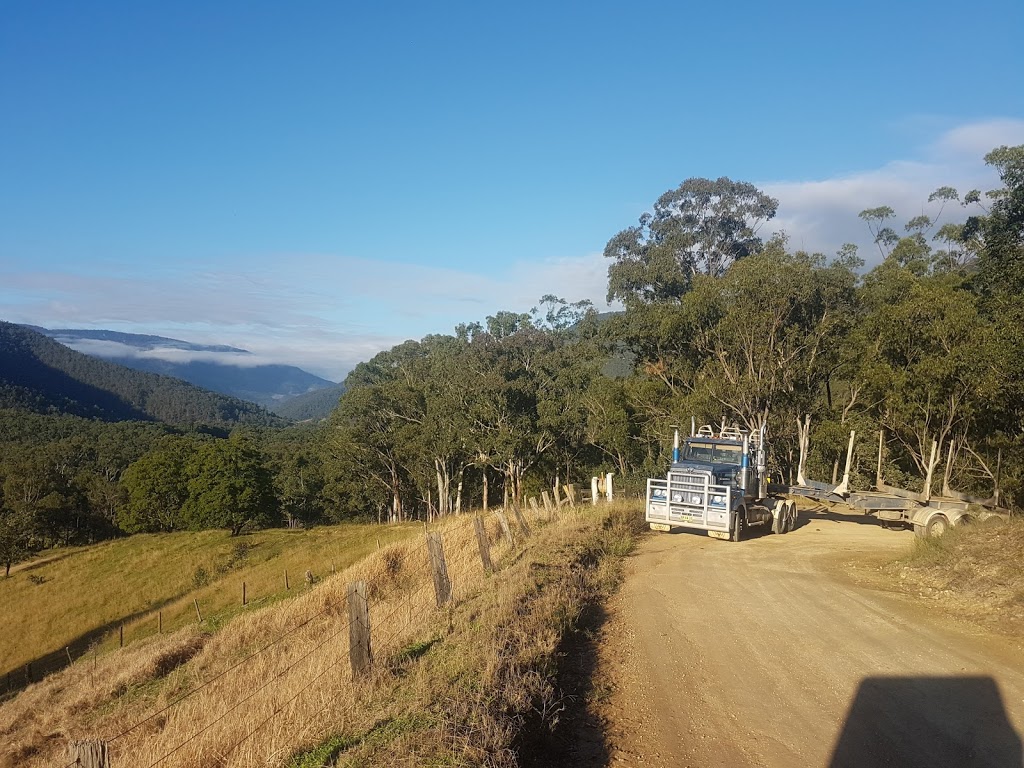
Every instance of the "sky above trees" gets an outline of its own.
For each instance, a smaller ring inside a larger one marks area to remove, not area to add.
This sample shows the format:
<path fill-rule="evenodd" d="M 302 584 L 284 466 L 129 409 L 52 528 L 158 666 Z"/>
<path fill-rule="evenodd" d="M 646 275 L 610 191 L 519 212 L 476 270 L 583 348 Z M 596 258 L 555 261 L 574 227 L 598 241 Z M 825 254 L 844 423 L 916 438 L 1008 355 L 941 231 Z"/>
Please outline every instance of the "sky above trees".
<path fill-rule="evenodd" d="M 938 186 L 990 189 L 998 182 L 981 157 L 999 144 L 1024 144 L 1023 5 L 1015 0 L 994 0 L 973 5 L 866 3 L 853 7 L 803 3 L 763 4 L 600 3 L 432 4 L 262 3 L 4 3 L 0 35 L 0 319 L 56 327 L 97 327 L 237 346 L 338 379 L 353 365 L 404 338 L 416 338 L 505 309 L 527 311 L 545 293 L 601 301 L 607 292 L 606 242 L 687 177 L 724 177 L 753 182 L 781 203 L 771 226 L 787 230 L 791 246 L 833 253 L 845 242 L 856 241 L 871 264 L 870 235 L 855 214 L 866 207 L 891 205 L 904 220 L 927 209 L 927 195 Z"/>

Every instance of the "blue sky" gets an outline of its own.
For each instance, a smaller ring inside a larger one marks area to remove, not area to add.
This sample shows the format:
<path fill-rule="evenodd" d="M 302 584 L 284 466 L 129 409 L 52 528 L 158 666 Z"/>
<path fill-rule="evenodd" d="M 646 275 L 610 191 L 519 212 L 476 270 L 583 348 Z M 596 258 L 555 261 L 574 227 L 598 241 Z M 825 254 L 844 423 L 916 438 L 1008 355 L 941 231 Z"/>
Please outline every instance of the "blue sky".
<path fill-rule="evenodd" d="M 857 210 L 887 203 L 909 219 L 938 185 L 991 188 L 997 182 L 980 158 L 995 145 L 1024 143 L 1023 3 L 1016 0 L 964 3 L 514 3 L 44 3 L 6 1 L 0 9 L 0 319 L 57 327 L 111 328 L 237 346 L 335 378 L 380 349 L 504 309 L 527 310 L 544 293 L 602 300 L 607 266 L 600 254 L 607 240 L 688 176 L 725 176 L 754 182 L 781 199 L 778 221 L 795 246 L 833 252 L 845 241 L 867 242 Z"/>

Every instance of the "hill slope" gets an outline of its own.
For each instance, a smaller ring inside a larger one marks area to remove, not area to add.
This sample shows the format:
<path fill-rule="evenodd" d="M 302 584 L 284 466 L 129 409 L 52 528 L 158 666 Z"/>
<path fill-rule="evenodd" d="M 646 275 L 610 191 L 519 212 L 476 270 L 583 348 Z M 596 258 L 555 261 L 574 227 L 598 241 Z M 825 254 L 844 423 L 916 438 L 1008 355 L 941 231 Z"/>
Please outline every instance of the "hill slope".
<path fill-rule="evenodd" d="M 203 390 L 189 383 L 172 378 L 133 370 L 77 352 L 29 328 L 0 321 L 0 406 L 43 413 L 64 413 L 109 421 L 136 420 L 156 420 L 174 424 L 273 424 L 277 419 L 256 405 Z"/>
<path fill-rule="evenodd" d="M 321 389 L 291 398 L 277 405 L 271 407 L 272 411 L 281 417 L 294 421 L 320 420 L 328 417 L 337 406 L 339 400 L 345 389 L 343 385 L 339 384 L 330 387 Z"/>
<path fill-rule="evenodd" d="M 160 336 L 133 334 L 102 330 L 32 328 L 79 352 L 134 369 L 182 379 L 205 389 L 257 403 L 269 408 L 313 391 L 335 386 L 332 382 L 294 366 L 277 364 L 254 364 L 254 356 L 248 350 L 222 345 L 204 345 Z"/>

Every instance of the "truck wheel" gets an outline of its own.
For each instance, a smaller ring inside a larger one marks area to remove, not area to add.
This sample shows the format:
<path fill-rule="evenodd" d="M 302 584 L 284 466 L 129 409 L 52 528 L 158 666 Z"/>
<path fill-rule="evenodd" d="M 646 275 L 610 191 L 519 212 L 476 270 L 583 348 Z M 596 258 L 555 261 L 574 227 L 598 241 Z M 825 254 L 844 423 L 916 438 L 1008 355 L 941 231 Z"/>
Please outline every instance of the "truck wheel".
<path fill-rule="evenodd" d="M 798 520 L 798 513 L 797 506 L 795 501 L 790 500 L 786 502 L 787 507 L 786 524 L 785 532 L 787 533 L 796 529 Z"/>
<path fill-rule="evenodd" d="M 773 534 L 782 534 L 787 532 L 787 520 L 788 508 L 786 502 L 780 500 L 776 505 L 776 509 L 773 511 L 772 526 L 771 526 Z"/>
<path fill-rule="evenodd" d="M 935 514 L 928 522 L 926 526 L 925 535 L 929 537 L 935 537 L 940 536 L 946 532 L 950 526 L 948 520 L 945 515 L 939 514 Z"/>
<path fill-rule="evenodd" d="M 740 541 L 745 528 L 745 523 L 746 511 L 745 506 L 741 506 L 737 511 L 733 528 L 730 534 L 731 541 L 736 542 Z"/>

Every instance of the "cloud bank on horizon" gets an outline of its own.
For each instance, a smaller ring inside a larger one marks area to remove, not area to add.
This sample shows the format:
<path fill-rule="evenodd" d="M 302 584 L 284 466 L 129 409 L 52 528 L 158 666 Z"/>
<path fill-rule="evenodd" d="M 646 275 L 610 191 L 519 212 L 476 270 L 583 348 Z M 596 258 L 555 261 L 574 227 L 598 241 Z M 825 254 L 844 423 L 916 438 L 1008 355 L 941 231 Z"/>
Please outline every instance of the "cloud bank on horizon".
<path fill-rule="evenodd" d="M 527 311 L 545 294 L 553 293 L 572 301 L 588 299 L 604 309 L 608 265 L 601 252 L 607 239 L 636 220 L 610 222 L 589 253 L 534 260 L 527 254 L 512 264 L 481 263 L 480 269 L 458 269 L 414 262 L 375 261 L 350 254 L 255 254 L 238 261 L 213 264 L 183 260 L 158 269 L 127 263 L 89 263 L 74 271 L 47 273 L 8 259 L 0 260 L 0 312 L 3 320 L 55 327 L 97 328 L 162 335 L 205 344 L 227 344 L 252 351 L 245 364 L 282 363 L 296 365 L 332 380 L 341 380 L 354 365 L 403 340 L 451 331 L 457 323 L 480 320 L 500 310 Z M 941 134 L 914 159 L 896 159 L 881 167 L 836 178 L 753 182 L 780 200 L 779 215 L 765 228 L 768 232 L 786 231 L 791 247 L 833 255 L 843 243 L 856 243 L 869 266 L 879 260 L 869 235 L 856 213 L 865 208 L 889 204 L 902 222 L 922 212 L 934 214 L 939 206 L 926 203 L 929 193 L 947 184 L 963 193 L 974 188 L 986 190 L 999 185 L 996 175 L 981 159 L 994 146 L 1024 144 L 1024 119 L 994 119 L 963 124 Z M 943 212 L 943 221 L 963 220 L 967 212 L 955 205 Z M 663 191 L 653 190 L 650 203 Z M 224 362 L 240 357 L 228 354 Z"/>

